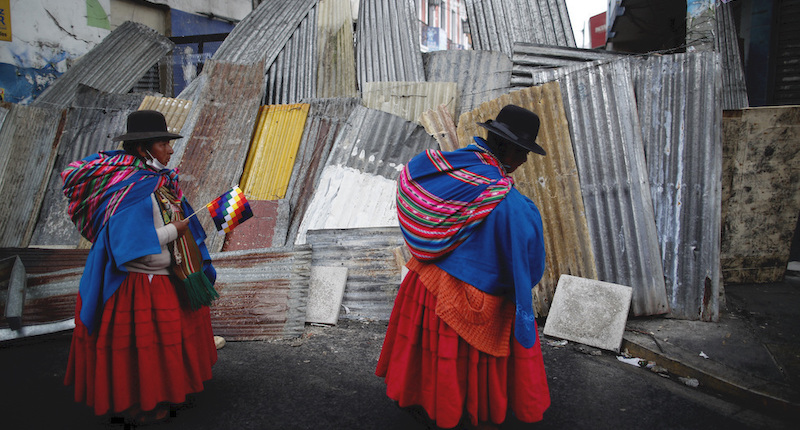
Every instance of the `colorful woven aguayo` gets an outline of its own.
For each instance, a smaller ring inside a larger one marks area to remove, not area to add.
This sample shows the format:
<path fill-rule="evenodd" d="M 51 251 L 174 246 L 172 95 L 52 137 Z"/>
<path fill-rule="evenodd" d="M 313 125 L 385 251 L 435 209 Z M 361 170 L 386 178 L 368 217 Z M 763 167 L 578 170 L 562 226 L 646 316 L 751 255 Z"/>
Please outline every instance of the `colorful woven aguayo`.
<path fill-rule="evenodd" d="M 250 206 L 242 190 L 237 186 L 228 192 L 220 196 L 206 206 L 209 211 L 220 235 L 227 233 L 237 226 L 253 216 Z"/>
<path fill-rule="evenodd" d="M 481 146 L 471 145 L 453 152 L 443 152 L 436 150 L 429 150 L 411 159 L 400 175 L 398 181 L 397 200 L 398 218 L 402 233 L 412 255 L 422 261 L 434 260 L 445 255 L 462 243 L 503 199 L 513 186 L 513 179 L 506 175 L 498 161 Z"/>

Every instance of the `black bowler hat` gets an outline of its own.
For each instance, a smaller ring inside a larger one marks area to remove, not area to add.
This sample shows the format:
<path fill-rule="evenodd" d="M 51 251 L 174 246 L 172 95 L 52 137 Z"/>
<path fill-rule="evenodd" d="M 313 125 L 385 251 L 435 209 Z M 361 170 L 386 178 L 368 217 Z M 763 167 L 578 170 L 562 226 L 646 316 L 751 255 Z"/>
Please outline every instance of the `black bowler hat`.
<path fill-rule="evenodd" d="M 127 116 L 127 133 L 113 138 L 112 141 L 128 141 L 157 140 L 166 139 L 168 140 L 182 138 L 183 136 L 173 133 L 168 132 L 165 118 L 162 113 L 154 110 L 143 110 L 133 112 Z"/>
<path fill-rule="evenodd" d="M 524 108 L 514 105 L 507 105 L 500 111 L 495 120 L 488 120 L 484 123 L 478 122 L 477 125 L 485 128 L 500 137 L 528 150 L 542 155 L 546 155 L 546 151 L 535 142 L 540 126 L 540 119 L 536 114 Z"/>

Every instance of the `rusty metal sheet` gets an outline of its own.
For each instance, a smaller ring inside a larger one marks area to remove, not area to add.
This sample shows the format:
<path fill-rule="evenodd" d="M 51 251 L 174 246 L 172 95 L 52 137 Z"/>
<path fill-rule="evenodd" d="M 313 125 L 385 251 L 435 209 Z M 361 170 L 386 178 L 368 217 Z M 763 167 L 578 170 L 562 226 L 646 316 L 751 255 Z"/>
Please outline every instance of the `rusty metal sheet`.
<path fill-rule="evenodd" d="M 260 200 L 276 200 L 284 198 L 286 191 L 295 163 L 296 154 L 302 137 L 310 104 L 293 104 L 291 105 L 273 105 L 261 107 L 254 135 L 250 147 L 241 181 L 242 189 L 249 199 Z"/>
<path fill-rule="evenodd" d="M 456 114 L 459 94 L 456 82 L 366 82 L 362 90 L 362 102 L 366 107 L 393 114 L 413 122 L 418 122 L 418 118 L 426 111 L 444 105 L 452 117 Z"/>
<path fill-rule="evenodd" d="M 476 109 L 482 103 L 496 98 L 510 91 L 512 63 L 509 57 L 501 52 L 493 51 L 465 50 L 443 50 L 423 54 L 423 60 L 426 78 L 430 82 L 454 82 L 458 84 L 459 96 L 455 110 L 454 118 L 458 118 L 462 113 Z"/>
<path fill-rule="evenodd" d="M 720 58 L 716 52 L 707 51 L 678 54 L 650 56 L 633 62 L 634 84 L 645 152 L 655 220 L 661 246 L 662 261 L 671 317 L 692 320 L 715 321 L 719 319 L 720 263 L 720 195 L 722 160 L 721 123 L 722 101 L 721 95 Z"/>
<path fill-rule="evenodd" d="M 722 107 L 726 110 L 747 108 L 749 106 L 744 69 L 739 47 L 739 39 L 734 17 L 733 2 L 721 3 L 717 2 L 715 8 L 716 21 L 715 44 L 715 51 L 719 52 L 722 58 Z"/>
<path fill-rule="evenodd" d="M 168 132 L 180 134 L 184 124 L 191 110 L 192 100 L 184 100 L 175 98 L 159 97 L 149 95 L 144 97 L 138 109 L 139 110 L 155 110 L 160 112 L 165 116 Z"/>
<path fill-rule="evenodd" d="M 218 253 L 211 256 L 218 274 L 215 287 L 221 296 L 210 306 L 213 332 L 230 340 L 262 340 L 296 337 L 303 335 L 310 278 L 312 254 L 310 246 L 297 246 L 292 248 L 276 248 Z"/>
<path fill-rule="evenodd" d="M 378 320 L 388 320 L 401 280 L 401 267 L 398 263 L 395 253 L 397 249 L 405 246 L 399 227 L 385 227 L 383 228 L 329 229 L 308 231 L 307 239 L 313 250 L 312 259 L 312 266 L 324 266 L 345 267 L 349 270 L 339 318 L 352 319 L 364 318 Z"/>
<path fill-rule="evenodd" d="M 27 247 L 33 233 L 57 153 L 57 147 L 64 119 L 62 110 L 49 107 L 14 105 L 7 115 L 0 133 L 0 195 L 8 203 L 0 211 L 0 247 Z"/>
<path fill-rule="evenodd" d="M 81 235 L 67 214 L 68 202 L 62 191 L 63 183 L 60 174 L 70 163 L 101 151 L 117 149 L 119 144 L 111 141 L 112 137 L 125 133 L 128 114 L 136 110 L 142 102 L 144 95 L 138 94 L 108 94 L 80 84 L 73 107 L 67 108 L 64 129 L 60 139 L 58 153 L 54 166 L 48 180 L 40 215 L 30 242 L 30 246 L 58 246 L 75 247 L 81 243 Z"/>
<path fill-rule="evenodd" d="M 28 275 L 35 274 L 40 274 L 84 267 L 89 250 L 85 249 L 30 248 L 29 248 L 0 248 L 0 259 L 16 256 L 20 257 Z"/>
<path fill-rule="evenodd" d="M 439 144 L 439 148 L 444 151 L 452 151 L 459 148 L 457 132 L 455 122 L 451 114 L 447 111 L 446 106 L 439 106 L 438 108 L 429 110 L 422 114 L 419 119 L 420 123 L 430 135 L 434 137 Z"/>
<path fill-rule="evenodd" d="M 580 181 L 582 196 L 598 273 L 599 280 L 633 287 L 631 311 L 634 316 L 663 314 L 669 311 L 662 262 L 650 190 L 641 128 L 637 111 L 630 63 L 624 61 L 613 62 L 555 69 L 551 72 L 538 72 L 534 77 L 538 82 L 557 81 L 561 87 L 562 97 Z"/>
<path fill-rule="evenodd" d="M 511 57 L 514 42 L 538 43 L 546 45 L 576 47 L 574 35 L 567 10 L 565 0 L 466 0 L 465 3 L 470 30 L 473 49 L 502 52 Z"/>
<path fill-rule="evenodd" d="M 68 107 L 75 98 L 80 83 L 102 91 L 112 93 L 127 93 L 141 77 L 174 48 L 174 44 L 170 40 L 143 24 L 127 21 L 115 29 L 96 46 L 82 57 L 62 75 L 42 92 L 31 104 L 35 106 Z"/>
<path fill-rule="evenodd" d="M 235 26 L 211 58 L 220 62 L 239 64 L 253 64 L 263 62 L 267 67 L 272 64 L 294 31 L 318 0 L 272 0 L 262 2 Z"/>
<path fill-rule="evenodd" d="M 407 82 L 425 82 L 425 75 L 419 45 L 419 33 L 415 9 L 412 2 L 405 0 L 401 1 L 392 1 L 360 2 L 358 10 L 358 25 L 356 31 L 356 66 L 359 88 L 363 91 L 367 82 L 402 81 Z"/>
<path fill-rule="evenodd" d="M 513 92 L 481 105 L 478 109 L 462 115 L 458 132 L 463 147 L 472 142 L 472 136 L 486 137 L 486 130 L 475 123 L 495 118 L 504 105 L 513 104 L 524 107 L 536 113 L 541 118 L 541 127 L 537 140 L 548 153 L 544 157 L 534 154 L 529 155 L 528 160 L 513 175 L 517 189 L 536 204 L 542 215 L 545 236 L 546 258 L 545 272 L 542 279 L 534 289 L 534 296 L 537 315 L 542 316 L 547 315 L 561 274 L 567 274 L 597 280 L 596 260 L 592 247 L 569 128 L 564 109 L 560 86 L 556 81 L 542 85 Z"/>
<path fill-rule="evenodd" d="M 345 97 L 357 97 L 357 92 L 353 24 L 350 0 L 322 0 L 318 3 L 317 28 L 317 69 L 316 73 L 317 83 L 317 97 L 322 98 Z"/>
<path fill-rule="evenodd" d="M 797 217 L 800 212 L 800 152 L 797 145 L 800 140 L 800 106 L 782 106 L 745 109 L 725 112 L 723 123 L 724 134 L 723 143 L 721 263 L 723 280 L 729 283 L 767 283 L 781 281 L 785 274 Z"/>
<path fill-rule="evenodd" d="M 301 143 L 299 147 L 284 201 L 287 207 L 285 219 L 278 218 L 273 246 L 282 246 L 295 242 L 302 219 L 311 200 L 312 194 L 317 187 L 325 163 L 335 142 L 341 131 L 345 129 L 346 123 L 352 112 L 361 102 L 356 98 L 311 99 L 310 107 Z"/>
<path fill-rule="evenodd" d="M 208 74 L 208 79 L 198 103 L 199 111 L 196 122 L 188 139 L 180 163 L 182 188 L 190 202 L 198 209 L 239 183 L 258 112 L 261 95 L 264 91 L 263 64 L 241 65 L 222 63 L 211 60 L 205 64 L 204 73 Z M 212 219 L 207 215 L 201 215 L 200 220 L 208 236 L 207 245 L 211 252 L 220 251 L 224 239 L 218 235 Z"/>

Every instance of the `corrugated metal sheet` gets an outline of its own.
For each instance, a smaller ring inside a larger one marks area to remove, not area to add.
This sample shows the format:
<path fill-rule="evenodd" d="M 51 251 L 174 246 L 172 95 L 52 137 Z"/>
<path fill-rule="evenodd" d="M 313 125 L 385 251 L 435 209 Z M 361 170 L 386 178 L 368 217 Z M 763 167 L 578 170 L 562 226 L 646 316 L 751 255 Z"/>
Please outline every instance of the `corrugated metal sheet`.
<path fill-rule="evenodd" d="M 174 152 L 168 165 L 171 169 L 177 167 L 182 159 L 187 143 L 196 124 L 201 110 L 200 107 L 205 101 L 201 99 L 208 83 L 208 75 L 205 73 L 201 73 L 185 87 L 183 91 L 178 95 L 178 99 L 190 101 L 191 105 L 187 117 L 179 134 L 185 137 L 180 139 L 174 140 L 172 144 Z"/>
<path fill-rule="evenodd" d="M 305 128 L 285 197 L 286 205 L 290 208 L 286 211 L 287 219 L 279 219 L 277 223 L 273 246 L 281 246 L 294 243 L 298 233 L 302 219 L 311 200 L 312 194 L 317 187 L 325 163 L 335 142 L 355 107 L 359 105 L 360 100 L 355 98 L 336 98 L 334 99 L 319 99 L 311 101 Z"/>
<path fill-rule="evenodd" d="M 459 148 L 457 132 L 455 122 L 452 116 L 448 111 L 445 106 L 439 106 L 438 108 L 427 111 L 421 115 L 419 119 L 421 124 L 429 134 L 435 138 L 439 145 L 439 148 L 444 151 L 452 151 Z"/>
<path fill-rule="evenodd" d="M 583 63 L 595 61 L 612 61 L 620 58 L 625 55 L 608 51 L 554 46 L 531 43 L 524 43 L 518 42 L 513 44 L 513 67 L 511 79 L 511 85 L 518 86 L 531 86 L 533 82 L 532 74 L 542 69 L 579 65 Z"/>
<path fill-rule="evenodd" d="M 8 108 L 4 106 L 0 106 L 0 128 L 1 128 L 8 113 L 11 105 L 9 104 L 8 103 Z"/>
<path fill-rule="evenodd" d="M 725 112 L 724 120 L 722 202 L 721 261 L 723 281 L 731 283 L 768 283 L 782 281 L 785 275 L 798 214 L 800 210 L 800 152 L 797 147 L 800 140 L 800 106 L 783 106 L 748 109 Z"/>
<path fill-rule="evenodd" d="M 453 50 L 429 52 L 422 55 L 427 82 L 457 82 L 460 95 L 454 119 L 465 112 L 473 110 L 482 103 L 496 98 L 509 92 L 510 88 L 512 63 L 508 55 L 494 51 Z"/>
<path fill-rule="evenodd" d="M 182 188 L 190 202 L 197 207 L 201 207 L 228 190 L 240 180 L 258 112 L 260 99 L 264 91 L 264 64 L 242 65 L 228 64 L 210 60 L 205 64 L 204 73 L 208 74 L 208 80 L 197 103 L 199 112 L 180 162 Z M 208 236 L 207 245 L 212 252 L 220 251 L 224 240 L 218 234 L 210 216 L 201 216 L 200 220 Z"/>
<path fill-rule="evenodd" d="M 154 65 L 174 48 L 174 44 L 167 38 L 160 35 L 154 30 L 142 24 L 127 21 L 113 31 L 99 44 L 83 56 L 34 100 L 32 106 L 53 106 L 61 108 L 68 107 L 75 98 L 79 84 L 84 84 L 98 90 L 113 93 L 127 93 L 140 78 Z"/>
<path fill-rule="evenodd" d="M 376 227 L 397 225 L 394 203 L 397 176 L 404 165 L 410 158 L 425 149 L 437 147 L 435 141 L 423 128 L 394 115 L 358 106 L 353 112 L 331 151 L 317 187 L 299 228 L 296 243 L 305 243 L 305 232 L 312 229 Z"/>
<path fill-rule="evenodd" d="M 60 174 L 70 163 L 101 151 L 117 149 L 119 144 L 111 141 L 112 137 L 125 133 L 128 114 L 136 110 L 143 100 L 144 96 L 140 94 L 109 94 L 81 85 L 72 106 L 67 111 L 64 129 L 58 145 L 58 155 L 48 179 L 47 187 L 38 221 L 30 242 L 30 246 L 59 246 L 76 247 L 81 241 L 81 235 L 67 214 L 67 200 L 62 191 L 63 183 Z"/>
<path fill-rule="evenodd" d="M 265 96 L 262 103 L 270 105 L 281 104 L 294 104 L 299 103 L 305 99 L 316 97 L 317 49 L 317 7 L 312 7 L 308 14 L 301 21 L 285 45 L 267 71 L 267 87 Z"/>
<path fill-rule="evenodd" d="M 291 105 L 283 105 L 263 106 L 260 110 L 259 116 L 242 177 L 242 189 L 248 197 L 257 200 L 275 200 L 284 198 L 303 132 L 310 105 L 306 104 L 295 104 Z"/>
<path fill-rule="evenodd" d="M 211 254 L 218 275 L 215 287 L 221 296 L 210 306 L 213 332 L 230 340 L 262 340 L 302 336 L 304 330 L 307 300 L 310 280 L 312 253 L 310 246 L 296 246 L 292 248 L 276 248 L 251 251 L 240 251 Z"/>
<path fill-rule="evenodd" d="M 263 2 L 238 23 L 222 43 L 212 57 L 215 61 L 238 64 L 251 64 L 263 62 L 268 67 L 273 63 L 297 27 L 318 0 L 272 0 Z"/>
<path fill-rule="evenodd" d="M 444 105 L 447 109 L 451 116 L 455 116 L 459 93 L 456 82 L 366 82 L 362 90 L 362 103 L 367 107 L 396 115 L 413 122 L 418 122 L 418 118 L 426 111 Z"/>
<path fill-rule="evenodd" d="M 513 43 L 518 42 L 537 43 L 547 45 L 576 47 L 575 40 L 566 6 L 565 0 L 466 0 L 465 3 L 473 48 L 477 50 L 498 51 L 512 57 Z"/>
<path fill-rule="evenodd" d="M 554 292 L 562 273 L 597 280 L 597 270 L 583 202 L 577 168 L 564 109 L 560 86 L 556 81 L 542 85 L 513 92 L 481 105 L 477 110 L 462 115 L 458 131 L 462 145 L 472 143 L 472 136 L 486 137 L 486 131 L 475 124 L 496 117 L 500 110 L 509 103 L 524 107 L 538 114 L 541 120 L 541 126 L 537 140 L 547 152 L 546 156 L 531 154 L 526 163 L 513 173 L 517 190 L 533 200 L 542 214 L 545 237 L 546 257 L 545 274 L 534 290 L 536 314 L 542 316 L 548 315 Z"/>
<path fill-rule="evenodd" d="M 720 198 L 722 153 L 721 130 L 721 75 L 719 54 L 712 52 L 696 52 L 684 54 L 651 56 L 644 60 L 634 62 L 636 97 L 648 169 L 651 194 L 661 250 L 667 294 L 670 301 L 670 317 L 714 322 L 719 318 Z"/>
<path fill-rule="evenodd" d="M 28 274 L 26 280 L 25 301 L 23 307 L 22 321 L 24 325 L 50 323 L 75 317 L 76 300 L 83 271 L 83 267 L 73 269 L 69 269 L 38 274 Z"/>
<path fill-rule="evenodd" d="M 33 233 L 56 156 L 57 152 L 57 145 L 63 125 L 63 111 L 59 109 L 19 105 L 14 105 L 6 117 L 0 135 L 0 196 L 7 202 L 0 211 L 0 247 L 27 247 Z"/>
<path fill-rule="evenodd" d="M 722 103 L 723 109 L 742 109 L 749 106 L 745 76 L 739 49 L 738 35 L 734 19 L 733 4 L 729 3 L 716 3 L 716 27 L 715 50 L 722 55 Z"/>
<path fill-rule="evenodd" d="M 630 65 L 622 60 L 609 63 L 598 64 L 571 72 L 569 67 L 557 69 L 565 111 L 570 130 L 592 245 L 596 261 L 599 280 L 630 286 L 633 290 L 631 313 L 636 316 L 662 314 L 669 310 L 660 251 L 651 198 L 640 125 L 636 108 Z M 543 83 L 553 79 L 553 72 L 539 72 L 533 78 Z"/>
<path fill-rule="evenodd" d="M 308 232 L 308 243 L 313 247 L 312 266 L 347 267 L 348 271 L 340 318 L 353 319 L 363 318 L 381 320 L 388 320 L 401 280 L 401 268 L 395 257 L 395 249 L 405 246 L 399 227 L 338 230 L 316 230 Z"/>
<path fill-rule="evenodd" d="M 164 114 L 167 126 L 169 132 L 180 134 L 182 129 L 191 110 L 192 102 L 189 100 L 151 96 L 144 96 L 138 110 L 155 110 Z"/>
<path fill-rule="evenodd" d="M 354 41 L 353 25 L 350 0 L 321 0 L 318 5 L 317 30 L 317 97 L 321 98 L 344 97 L 357 97 L 357 93 Z"/>
<path fill-rule="evenodd" d="M 10 257 L 19 256 L 25 268 L 26 274 L 29 276 L 33 274 L 41 274 L 84 267 L 89 250 L 87 249 L 56 249 L 34 248 L 0 248 L 0 259 L 4 259 Z"/>
<path fill-rule="evenodd" d="M 408 82 L 425 82 L 425 77 L 419 45 L 419 33 L 414 4 L 409 0 L 389 1 L 361 2 L 358 11 L 358 25 L 356 31 L 356 63 L 359 87 L 363 91 L 367 82 L 403 81 Z"/>

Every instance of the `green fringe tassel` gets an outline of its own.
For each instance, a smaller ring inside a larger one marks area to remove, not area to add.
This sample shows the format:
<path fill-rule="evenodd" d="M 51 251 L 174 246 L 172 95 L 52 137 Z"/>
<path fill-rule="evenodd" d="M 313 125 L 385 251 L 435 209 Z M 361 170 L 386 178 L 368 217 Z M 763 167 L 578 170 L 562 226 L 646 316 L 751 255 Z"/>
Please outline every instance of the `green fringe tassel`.
<path fill-rule="evenodd" d="M 189 275 L 183 282 L 190 304 L 192 310 L 196 310 L 203 306 L 209 306 L 219 295 L 203 272 L 196 272 Z"/>

